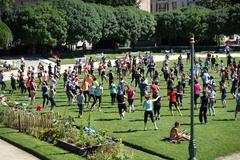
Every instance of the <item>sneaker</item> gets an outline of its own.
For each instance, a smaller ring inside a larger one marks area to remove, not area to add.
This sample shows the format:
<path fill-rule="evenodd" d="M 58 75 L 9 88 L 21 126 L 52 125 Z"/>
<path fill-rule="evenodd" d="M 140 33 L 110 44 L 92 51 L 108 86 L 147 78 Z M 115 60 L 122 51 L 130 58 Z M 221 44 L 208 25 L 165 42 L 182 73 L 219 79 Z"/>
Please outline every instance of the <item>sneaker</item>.
<path fill-rule="evenodd" d="M 147 131 L 147 128 L 144 128 L 144 131 Z"/>
<path fill-rule="evenodd" d="M 155 127 L 155 130 L 158 130 L 158 127 Z"/>

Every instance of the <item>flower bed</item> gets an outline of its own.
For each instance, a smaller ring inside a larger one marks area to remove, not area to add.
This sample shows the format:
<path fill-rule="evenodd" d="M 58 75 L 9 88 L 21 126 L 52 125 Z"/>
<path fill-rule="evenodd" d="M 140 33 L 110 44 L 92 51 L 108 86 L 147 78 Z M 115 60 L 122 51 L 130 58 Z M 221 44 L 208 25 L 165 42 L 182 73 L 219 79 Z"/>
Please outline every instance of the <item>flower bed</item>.
<path fill-rule="evenodd" d="M 132 156 L 126 151 L 121 148 L 121 142 L 115 142 L 112 138 L 108 136 L 106 130 L 101 130 L 98 132 L 96 132 L 92 129 L 81 126 L 78 130 L 74 125 L 74 119 L 70 116 L 65 118 L 61 117 L 58 113 L 50 112 L 43 113 L 37 112 L 27 112 L 26 110 L 22 110 L 10 107 L 6 107 L 6 110 L 0 114 L 0 119 L 4 125 L 10 128 L 18 129 L 21 132 L 31 135 L 36 138 L 47 142 L 55 144 L 60 147 L 71 152 L 78 154 L 82 156 L 85 156 L 89 159 L 95 159 L 99 160 L 112 159 L 122 160 L 131 159 Z"/>

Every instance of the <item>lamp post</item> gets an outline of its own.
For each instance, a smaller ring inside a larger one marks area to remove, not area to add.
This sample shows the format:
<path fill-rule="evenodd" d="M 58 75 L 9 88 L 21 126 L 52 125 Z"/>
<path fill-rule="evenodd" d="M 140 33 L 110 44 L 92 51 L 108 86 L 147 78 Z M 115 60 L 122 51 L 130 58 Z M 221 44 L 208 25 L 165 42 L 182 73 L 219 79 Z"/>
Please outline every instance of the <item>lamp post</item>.
<path fill-rule="evenodd" d="M 194 45 L 195 43 L 194 34 L 190 34 L 190 38 L 191 54 L 191 137 L 189 145 L 189 159 L 192 160 L 196 160 L 196 144 L 194 136 L 194 77 L 193 73 L 194 59 Z"/>

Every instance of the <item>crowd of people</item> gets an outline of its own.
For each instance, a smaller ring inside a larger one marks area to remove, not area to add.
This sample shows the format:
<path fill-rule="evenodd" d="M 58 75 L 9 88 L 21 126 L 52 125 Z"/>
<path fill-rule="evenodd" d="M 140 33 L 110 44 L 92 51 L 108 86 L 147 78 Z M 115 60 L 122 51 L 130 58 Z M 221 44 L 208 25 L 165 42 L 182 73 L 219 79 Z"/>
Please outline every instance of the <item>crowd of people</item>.
<path fill-rule="evenodd" d="M 147 121 L 149 116 L 153 124 L 155 129 L 158 129 L 156 123 L 160 118 L 161 100 L 168 97 L 170 115 L 174 116 L 173 105 L 181 117 L 182 115 L 181 110 L 185 104 L 183 104 L 183 98 L 185 94 L 187 85 L 191 85 L 190 75 L 192 71 L 185 69 L 190 60 L 190 54 L 188 54 L 185 61 L 180 53 L 176 62 L 170 65 L 169 54 L 166 54 L 161 66 L 157 66 L 154 56 L 146 53 L 144 56 L 132 56 L 129 54 L 122 58 L 117 58 L 114 62 L 103 57 L 97 65 L 92 57 L 88 61 L 83 63 L 81 60 L 76 61 L 75 67 L 70 67 L 61 74 L 61 61 L 57 56 L 55 65 L 48 64 L 47 68 L 40 62 L 35 73 L 35 67 L 25 67 L 25 61 L 23 57 L 20 60 L 20 68 L 17 75 L 12 74 L 10 82 L 11 88 L 10 93 L 13 94 L 16 90 L 20 90 L 21 95 L 29 97 L 32 105 L 34 105 L 37 91 L 41 91 L 42 95 L 42 108 L 47 108 L 50 100 L 52 111 L 57 106 L 55 98 L 57 93 L 56 85 L 58 81 L 63 81 L 67 101 L 70 106 L 74 105 L 74 101 L 76 101 L 79 109 L 78 117 L 82 118 L 84 108 L 93 111 L 95 110 L 102 111 L 102 105 L 103 87 L 108 88 L 109 101 L 112 105 L 117 104 L 120 119 L 124 119 L 126 112 L 135 112 L 135 104 L 136 94 L 139 90 L 140 96 L 140 102 L 143 106 L 144 110 L 144 130 L 147 130 Z M 240 65 L 240 61 L 238 62 L 232 57 L 230 53 L 226 53 L 227 59 L 227 64 L 217 56 L 208 51 L 205 60 L 197 57 L 194 58 L 194 100 L 195 108 L 199 110 L 199 119 L 200 123 L 208 124 L 207 115 L 214 116 L 217 114 L 215 109 L 216 95 L 221 93 L 221 102 L 223 107 L 227 108 L 227 103 L 226 99 L 228 86 L 231 84 L 230 93 L 236 100 L 235 120 L 237 117 L 237 112 L 240 111 L 240 91 L 239 87 Z M 0 83 L 4 92 L 6 86 L 4 79 L 4 73 L 0 70 Z M 160 83 L 166 84 L 167 89 L 167 93 L 161 93 L 165 96 L 160 95 Z M 217 78 L 210 74 L 210 70 L 218 73 Z M 219 78 L 219 90 L 214 80 Z M 165 82 L 161 82 L 161 76 Z"/>

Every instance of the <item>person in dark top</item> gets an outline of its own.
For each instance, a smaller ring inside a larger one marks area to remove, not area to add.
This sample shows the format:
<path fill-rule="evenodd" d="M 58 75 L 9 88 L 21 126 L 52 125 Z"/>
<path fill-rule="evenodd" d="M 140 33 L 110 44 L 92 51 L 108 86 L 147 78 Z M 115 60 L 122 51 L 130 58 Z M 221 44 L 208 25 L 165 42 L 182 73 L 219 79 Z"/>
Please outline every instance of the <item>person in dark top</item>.
<path fill-rule="evenodd" d="M 203 94 L 201 97 L 201 103 L 199 115 L 199 118 L 201 125 L 203 121 L 202 117 L 204 117 L 204 121 L 206 125 L 208 123 L 207 120 L 207 111 L 208 101 L 208 97 L 205 90 L 204 92 L 203 90 L 202 94 Z"/>
<path fill-rule="evenodd" d="M 11 96 L 16 89 L 16 80 L 13 74 L 11 74 L 11 88 L 10 92 Z"/>
<path fill-rule="evenodd" d="M 118 107 L 120 118 L 120 119 L 124 119 L 125 115 L 125 112 L 127 108 L 126 107 L 125 98 L 127 98 L 123 93 L 118 91 L 117 96 Z"/>
<path fill-rule="evenodd" d="M 112 70 L 110 70 L 108 74 L 107 73 L 109 84 L 109 89 L 114 81 L 114 76 L 112 72 Z"/>
<path fill-rule="evenodd" d="M 63 74 L 63 75 L 64 89 L 66 87 L 66 83 L 68 79 L 68 74 L 66 68 Z"/>
<path fill-rule="evenodd" d="M 183 86 L 181 82 L 179 80 L 177 87 L 177 102 L 178 106 L 182 107 L 183 91 Z"/>
<path fill-rule="evenodd" d="M 49 96 L 48 95 L 48 87 L 46 82 L 43 82 L 42 86 L 42 90 L 43 104 L 43 108 L 47 107 L 48 103 Z"/>
<path fill-rule="evenodd" d="M 48 70 L 49 78 L 52 74 L 53 76 L 52 67 L 51 63 L 50 62 L 48 66 Z"/>

